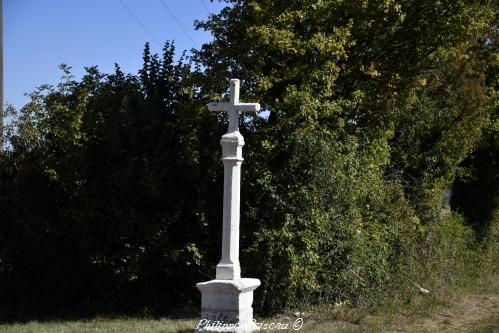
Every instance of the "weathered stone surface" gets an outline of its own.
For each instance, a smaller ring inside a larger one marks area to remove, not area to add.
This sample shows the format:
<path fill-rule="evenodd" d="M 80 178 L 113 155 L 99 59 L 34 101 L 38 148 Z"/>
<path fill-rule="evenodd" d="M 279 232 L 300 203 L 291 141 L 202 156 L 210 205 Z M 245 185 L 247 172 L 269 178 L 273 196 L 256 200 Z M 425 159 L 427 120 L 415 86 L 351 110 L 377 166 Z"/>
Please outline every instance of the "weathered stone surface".
<path fill-rule="evenodd" d="M 206 282 L 199 283 L 195 286 L 202 292 L 201 320 L 196 332 L 257 332 L 258 328 L 253 320 L 253 311 L 252 307 L 253 297 L 253 291 L 260 285 L 260 281 L 256 279 L 243 278 L 238 280 L 213 280 Z M 233 324 L 233 328 L 227 330 L 228 325 Z"/>
<path fill-rule="evenodd" d="M 240 278 L 239 247 L 239 228 L 240 206 L 240 181 L 241 165 L 243 161 L 242 154 L 242 148 L 244 145 L 244 137 L 238 132 L 239 112 L 259 111 L 261 106 L 257 103 L 239 103 L 239 93 L 240 81 L 237 79 L 232 79 L 230 86 L 230 102 L 217 102 L 209 103 L 208 107 L 210 111 L 219 111 L 228 112 L 229 116 L 229 126 L 228 133 L 222 136 L 221 142 L 222 150 L 222 160 L 224 164 L 223 230 L 221 259 L 216 270 L 216 279 L 224 279 L 235 280 Z"/>
<path fill-rule="evenodd" d="M 221 143 L 224 168 L 223 223 L 222 248 L 221 259 L 216 268 L 216 279 L 206 282 L 198 283 L 197 287 L 202 295 L 201 320 L 195 332 L 231 332 L 246 333 L 255 332 L 259 330 L 253 319 L 253 291 L 261 284 L 258 279 L 241 278 L 239 258 L 239 229 L 240 207 L 240 182 L 242 158 L 242 148 L 244 144 L 244 139 L 238 130 L 239 112 L 258 111 L 261 107 L 256 103 L 239 103 L 239 80 L 233 79 L 230 86 L 230 103 L 209 103 L 208 107 L 210 111 L 224 111 L 229 113 L 229 126 L 228 133 L 222 136 Z"/>

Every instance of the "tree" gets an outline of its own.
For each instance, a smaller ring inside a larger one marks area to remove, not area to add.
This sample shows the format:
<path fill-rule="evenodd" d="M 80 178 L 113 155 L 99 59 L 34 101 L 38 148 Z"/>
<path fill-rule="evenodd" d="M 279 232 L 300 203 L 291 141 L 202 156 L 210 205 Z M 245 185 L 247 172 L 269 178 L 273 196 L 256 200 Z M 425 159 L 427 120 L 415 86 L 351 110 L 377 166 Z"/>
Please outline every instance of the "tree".
<path fill-rule="evenodd" d="M 207 246 L 217 237 L 217 226 L 207 221 L 222 220 L 217 205 L 221 197 L 213 187 L 219 183 L 220 175 L 217 156 L 216 122 L 199 113 L 199 102 L 193 98 L 194 90 L 190 76 L 190 66 L 182 60 L 174 62 L 174 45 L 166 43 L 162 58 L 151 54 L 147 44 L 144 51 L 144 65 L 138 75 L 125 75 L 117 65 L 114 74 L 101 74 L 96 67 L 88 67 L 86 75 L 79 81 L 72 79 L 68 66 L 63 66 L 64 78 L 58 87 L 43 86 L 31 95 L 31 100 L 16 116 L 8 139 L 11 147 L 2 158 L 0 204 L 3 214 L 0 230 L 0 275 L 2 308 L 10 309 L 2 314 L 3 318 L 27 317 L 37 314 L 62 316 L 60 309 L 66 309 L 67 314 L 77 312 L 81 314 L 106 311 L 165 311 L 179 305 L 187 305 L 195 295 L 194 284 L 203 278 L 210 260 L 214 261 L 219 252 Z"/>
<path fill-rule="evenodd" d="M 219 14 L 196 26 L 212 33 L 214 40 L 204 45 L 194 56 L 203 67 L 203 92 L 207 95 L 219 95 L 230 77 L 242 78 L 249 98 L 259 100 L 270 117 L 248 119 L 242 128 L 248 132 L 247 159 L 245 180 L 256 179 L 242 196 L 249 202 L 243 210 L 254 234 L 246 240 L 249 260 L 262 248 L 268 255 L 268 265 L 259 268 L 256 262 L 251 263 L 255 276 L 264 276 L 261 305 L 274 309 L 307 296 L 362 300 L 379 290 L 386 290 L 388 281 L 393 280 L 412 253 L 418 257 L 417 242 L 432 239 L 432 233 L 445 232 L 435 224 L 441 223 L 443 193 L 453 183 L 457 168 L 478 144 L 490 112 L 484 81 L 485 60 L 480 58 L 477 37 L 485 40 L 497 9 L 495 2 L 443 1 L 295 1 L 235 0 Z M 326 289 L 324 285 L 335 285 L 336 289 Z"/>

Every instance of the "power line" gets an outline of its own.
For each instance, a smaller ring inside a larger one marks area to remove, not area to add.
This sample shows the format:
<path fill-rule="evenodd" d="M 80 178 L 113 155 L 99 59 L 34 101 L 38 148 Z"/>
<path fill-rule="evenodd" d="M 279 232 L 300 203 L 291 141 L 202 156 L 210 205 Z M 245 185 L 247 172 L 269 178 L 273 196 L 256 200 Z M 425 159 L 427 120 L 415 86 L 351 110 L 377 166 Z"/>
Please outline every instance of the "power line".
<path fill-rule="evenodd" d="M 183 26 L 180 21 L 176 18 L 172 11 L 171 11 L 163 0 L 160 0 L 165 9 L 167 10 L 170 15 L 175 21 L 179 26 L 187 37 L 188 37 L 195 47 L 197 47 L 197 44 L 192 38 L 187 31 Z"/>
<path fill-rule="evenodd" d="M 211 15 L 211 12 L 206 5 L 204 1 L 205 0 L 200 0 L 203 6 L 209 15 L 210 13 Z"/>
<path fill-rule="evenodd" d="M 122 0 L 118 0 L 120 3 L 128 12 L 136 21 L 143 29 L 160 47 L 162 46 L 158 39 L 154 36 L 140 20 L 125 4 Z"/>

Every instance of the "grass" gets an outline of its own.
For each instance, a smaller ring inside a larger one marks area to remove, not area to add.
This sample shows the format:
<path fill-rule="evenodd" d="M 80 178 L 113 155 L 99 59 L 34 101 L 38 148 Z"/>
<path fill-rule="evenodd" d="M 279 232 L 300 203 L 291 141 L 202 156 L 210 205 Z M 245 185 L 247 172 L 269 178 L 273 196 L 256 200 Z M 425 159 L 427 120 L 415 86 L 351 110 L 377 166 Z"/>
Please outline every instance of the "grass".
<path fill-rule="evenodd" d="M 0 332 L 3 333 L 146 333 L 171 333 L 192 332 L 193 328 L 197 324 L 197 320 L 174 320 L 164 319 L 158 320 L 131 318 L 115 319 L 109 319 L 102 318 L 93 320 L 75 321 L 47 322 L 39 322 L 35 321 L 26 323 L 10 324 L 0 325 Z"/>
<path fill-rule="evenodd" d="M 479 333 L 499 333 L 499 274 L 485 275 L 458 288 L 448 288 L 432 290 L 432 294 L 411 296 L 409 303 L 400 300 L 396 302 L 386 303 L 375 309 L 364 311 L 358 309 L 344 310 L 321 308 L 310 309 L 304 313 L 313 313 L 313 315 L 305 316 L 305 324 L 302 332 L 327 333 L 386 333 L 390 332 L 397 333 L 401 332 L 422 333 L 452 333 L 456 332 Z"/>
<path fill-rule="evenodd" d="M 340 309 L 317 307 L 306 310 L 302 316 L 304 324 L 299 332 L 328 333 L 399 333 L 403 332 L 420 333 L 452 333 L 456 332 L 479 333 L 499 333 L 499 279 L 497 274 L 489 278 L 483 277 L 480 284 L 476 284 L 472 287 L 468 286 L 458 289 L 435 290 L 429 295 L 420 295 L 412 298 L 409 304 L 402 305 L 402 302 L 387 304 L 369 312 L 353 309 Z M 11 324 L 0 324 L 0 333 L 175 333 L 183 333 L 192 332 L 198 323 L 198 319 L 162 319 L 158 320 L 139 318 L 104 318 L 100 317 L 90 320 L 58 321 L 17 323 Z M 260 323 L 277 323 L 288 324 L 288 330 L 262 330 L 262 333 L 279 332 L 298 332 L 291 328 L 297 317 L 293 316 L 278 316 L 278 317 L 258 319 Z"/>
<path fill-rule="evenodd" d="M 46 322 L 35 322 L 0 325 L 0 333 L 146 333 L 183 333 L 192 332 L 198 321 L 194 319 L 188 320 L 175 320 L 163 319 L 159 320 L 131 318 L 115 319 L 100 319 L 80 321 Z M 425 326 L 423 322 L 412 321 L 402 317 L 402 324 L 394 325 L 393 318 L 374 316 L 368 316 L 357 324 L 350 322 L 334 320 L 316 320 L 312 318 L 305 319 L 301 332 L 328 333 L 363 333 L 404 332 L 423 333 L 454 332 L 450 322 L 442 321 L 436 331 L 434 326 Z M 473 327 L 469 330 L 459 330 L 459 332 L 478 333 L 499 333 L 499 315 L 488 317 L 477 323 L 470 323 Z M 264 320 L 268 323 L 273 322 L 289 323 L 289 329 L 279 332 L 296 332 L 291 328 L 294 319 L 273 318 Z M 276 330 L 262 330 L 262 333 L 276 332 Z"/>
<path fill-rule="evenodd" d="M 480 323 L 477 327 L 470 331 L 469 333 L 499 333 L 499 318 L 497 317 L 492 317 L 487 319 L 484 323 Z"/>

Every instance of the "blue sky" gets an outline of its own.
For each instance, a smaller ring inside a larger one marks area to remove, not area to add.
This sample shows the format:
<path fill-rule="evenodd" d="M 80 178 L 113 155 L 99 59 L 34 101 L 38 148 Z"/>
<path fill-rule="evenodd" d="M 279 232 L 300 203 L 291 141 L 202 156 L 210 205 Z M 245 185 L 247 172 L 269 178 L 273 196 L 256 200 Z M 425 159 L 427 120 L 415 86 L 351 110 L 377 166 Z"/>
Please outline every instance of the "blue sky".
<path fill-rule="evenodd" d="M 126 72 L 136 73 L 142 62 L 142 53 L 145 42 L 149 41 L 153 52 L 160 53 L 162 45 L 166 40 L 174 40 L 178 53 L 185 49 L 197 48 L 212 38 L 208 32 L 194 30 L 193 24 L 195 19 L 205 20 L 210 12 L 217 12 L 226 5 L 222 2 L 206 0 L 3 0 L 4 30 L 4 102 L 20 107 L 29 100 L 23 94 L 32 91 L 40 84 L 56 84 L 61 76 L 58 65 L 64 62 L 73 68 L 73 72 L 77 78 L 82 75 L 84 66 L 98 65 L 103 73 L 113 72 L 115 62 Z"/>

